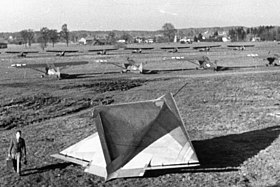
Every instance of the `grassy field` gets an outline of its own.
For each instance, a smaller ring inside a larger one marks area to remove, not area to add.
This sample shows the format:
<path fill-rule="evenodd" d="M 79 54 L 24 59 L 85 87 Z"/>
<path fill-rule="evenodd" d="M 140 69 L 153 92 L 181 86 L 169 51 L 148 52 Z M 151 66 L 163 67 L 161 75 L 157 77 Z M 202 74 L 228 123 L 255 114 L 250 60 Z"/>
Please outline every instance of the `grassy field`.
<path fill-rule="evenodd" d="M 280 183 L 280 148 L 279 128 L 280 100 L 280 67 L 265 67 L 265 61 L 261 58 L 247 57 L 248 54 L 266 55 L 269 51 L 273 54 L 279 52 L 277 43 L 255 43 L 255 48 L 248 48 L 244 51 L 236 51 L 227 49 L 225 44 L 207 53 L 186 49 L 174 54 L 159 50 L 159 45 L 152 51 L 147 51 L 143 54 L 132 54 L 125 50 L 109 52 L 108 56 L 98 56 L 94 54 L 84 53 L 63 57 L 30 55 L 30 57 L 22 59 L 10 55 L 0 54 L 0 118 L 0 186 L 130 186 L 275 186 Z M 153 99 L 169 92 L 174 93 L 187 82 L 186 87 L 175 97 L 178 106 L 201 164 L 200 168 L 190 170 L 188 169 L 150 172 L 143 178 L 116 179 L 106 183 L 99 177 L 84 172 L 82 167 L 49 157 L 97 131 L 91 115 L 93 107 L 102 104 L 120 103 Z M 15 63 L 42 63 L 87 60 L 89 64 L 82 66 L 71 67 L 64 72 L 74 75 L 71 79 L 59 80 L 52 78 L 43 79 L 39 78 L 40 74 L 31 70 L 22 70 L 9 67 Z M 5 168 L 5 160 L 10 138 L 16 129 L 21 129 L 26 140 L 28 153 L 28 165 L 23 167 L 23 176 L 19 177 Z M 189 56 L 207 55 L 212 60 L 218 60 L 218 65 L 232 67 L 224 71 L 216 72 L 208 70 L 185 70 L 196 68 L 191 63 L 169 60 L 163 61 L 163 57 L 182 56 Z M 145 69 L 163 70 L 156 74 L 147 75 L 137 74 L 120 74 L 120 69 L 114 65 L 96 63 L 97 58 L 107 59 L 121 64 L 128 55 L 137 62 L 146 62 Z M 77 45 L 70 48 L 83 49 Z"/>

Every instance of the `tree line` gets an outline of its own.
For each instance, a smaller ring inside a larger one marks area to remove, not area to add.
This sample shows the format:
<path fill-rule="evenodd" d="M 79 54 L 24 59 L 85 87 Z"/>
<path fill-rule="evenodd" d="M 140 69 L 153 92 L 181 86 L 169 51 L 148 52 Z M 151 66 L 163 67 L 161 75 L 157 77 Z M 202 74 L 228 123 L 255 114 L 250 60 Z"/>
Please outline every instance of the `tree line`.
<path fill-rule="evenodd" d="M 280 40 L 280 27 L 268 26 L 258 26 L 260 27 L 255 27 L 249 28 L 239 27 L 232 29 L 229 30 L 229 35 L 231 39 L 231 41 L 250 41 L 254 38 L 258 37 L 260 41 L 269 41 Z"/>
<path fill-rule="evenodd" d="M 273 41 L 275 40 L 280 41 L 280 27 L 268 26 L 261 26 L 257 27 L 250 27 L 252 28 L 239 27 L 233 28 L 228 31 L 228 35 L 233 42 L 238 41 L 252 41 L 252 39 L 257 38 L 261 41 Z M 162 30 L 163 36 L 160 42 L 172 42 L 174 39 L 175 35 L 177 35 L 182 38 L 184 37 L 184 34 L 182 34 L 179 29 L 179 32 L 171 23 L 167 23 L 163 25 Z M 197 41 L 212 41 L 221 40 L 221 36 L 220 38 L 219 35 L 218 30 L 213 33 L 214 34 L 209 36 L 209 38 L 204 38 L 202 33 L 193 36 L 193 40 L 196 42 Z"/>
<path fill-rule="evenodd" d="M 39 42 L 43 50 L 47 45 L 48 42 L 51 42 L 53 46 L 60 40 L 58 39 L 62 39 L 66 42 L 67 46 L 68 46 L 70 38 L 70 32 L 67 27 L 67 24 L 63 24 L 60 32 L 59 32 L 55 29 L 50 29 L 46 27 L 41 28 L 39 32 L 39 36 L 37 38 L 37 42 Z M 35 32 L 31 29 L 28 29 L 20 31 L 20 35 L 22 39 L 22 43 L 29 46 L 33 43 L 35 35 Z"/>
<path fill-rule="evenodd" d="M 68 46 L 70 40 L 78 42 L 77 41 L 79 37 L 87 37 L 87 35 L 83 35 L 78 37 L 72 34 L 71 33 L 67 27 L 67 24 L 63 24 L 60 31 L 59 32 L 55 29 L 50 29 L 46 27 L 42 27 L 39 32 L 35 32 L 34 30 L 30 29 L 28 29 L 20 31 L 20 35 L 21 41 L 19 42 L 27 46 L 31 46 L 34 41 L 39 42 L 42 49 L 46 48 L 48 43 L 52 43 L 52 47 L 53 46 L 59 41 L 63 40 L 66 44 Z M 123 31 L 120 35 L 117 35 L 115 31 L 111 31 L 105 36 L 104 41 L 105 39 L 105 44 L 113 45 L 117 43 L 117 40 L 125 40 L 126 43 L 132 43 L 136 42 L 132 35 L 131 35 L 127 32 Z M 177 31 L 174 26 L 170 23 L 167 23 L 163 25 L 162 30 L 163 36 L 156 39 L 154 37 L 154 41 L 159 42 L 172 42 L 177 32 Z M 94 35 L 93 38 L 98 39 Z M 145 39 L 145 36 L 142 36 L 143 39 Z"/>
<path fill-rule="evenodd" d="M 58 41 L 64 41 L 68 47 L 69 41 L 73 41 L 77 42 L 80 36 L 71 33 L 67 27 L 67 24 L 63 24 L 60 32 L 55 29 L 50 29 L 46 27 L 41 28 L 39 32 L 35 32 L 31 29 L 24 30 L 20 31 L 20 35 L 22 40 L 22 43 L 29 46 L 35 41 L 35 33 L 36 35 L 36 41 L 41 44 L 39 45 L 44 49 L 50 41 L 53 47 Z M 280 27 L 268 26 L 259 26 L 250 28 L 240 27 L 232 28 L 228 30 L 228 37 L 230 37 L 231 41 L 250 41 L 254 38 L 258 37 L 262 41 L 267 41 L 280 40 Z M 162 43 L 163 42 L 173 42 L 176 34 L 179 38 L 183 38 L 186 34 L 179 30 L 175 29 L 174 25 L 170 23 L 165 23 L 160 30 L 161 36 L 154 37 L 154 42 Z M 125 40 L 126 43 L 132 43 L 136 42 L 134 37 L 127 32 L 123 31 L 117 35 L 115 31 L 111 31 L 102 39 L 106 42 L 102 42 L 105 44 L 113 45 L 117 43 L 117 40 Z M 194 35 L 193 38 L 194 41 L 201 41 L 206 40 L 200 32 L 198 35 Z M 218 38 L 218 30 L 213 35 L 207 39 L 214 39 Z M 87 37 L 87 34 L 83 34 L 83 37 Z M 141 37 L 145 39 L 145 35 Z"/>

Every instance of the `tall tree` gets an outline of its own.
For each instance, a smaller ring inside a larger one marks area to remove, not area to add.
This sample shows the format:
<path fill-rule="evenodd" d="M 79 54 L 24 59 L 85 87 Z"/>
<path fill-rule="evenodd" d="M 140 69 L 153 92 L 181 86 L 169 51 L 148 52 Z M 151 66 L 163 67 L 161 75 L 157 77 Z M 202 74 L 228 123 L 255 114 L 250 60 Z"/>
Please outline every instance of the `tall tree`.
<path fill-rule="evenodd" d="M 22 38 L 25 45 L 26 46 L 28 39 L 28 37 L 27 30 L 22 30 L 21 32 L 20 30 L 20 35 Z"/>
<path fill-rule="evenodd" d="M 32 42 L 34 38 L 34 31 L 32 29 L 28 29 L 26 34 L 27 34 L 28 45 L 31 46 Z"/>
<path fill-rule="evenodd" d="M 122 36 L 119 38 L 125 40 L 127 44 L 128 43 L 131 43 L 133 41 L 133 37 L 128 33 L 127 32 L 123 32 Z"/>
<path fill-rule="evenodd" d="M 170 23 L 166 23 L 162 26 L 163 34 L 166 38 L 167 37 L 169 42 L 172 42 L 173 41 L 177 31 L 174 26 Z"/>
<path fill-rule="evenodd" d="M 219 36 L 219 35 L 218 31 L 215 31 L 213 35 L 215 37 Z"/>
<path fill-rule="evenodd" d="M 116 36 L 115 32 L 111 31 L 112 32 L 109 32 L 106 38 L 108 44 L 112 44 L 111 45 L 116 43 Z"/>
<path fill-rule="evenodd" d="M 61 29 L 60 36 L 66 41 L 67 47 L 69 43 L 70 33 L 67 27 L 67 24 L 63 24 L 62 27 L 62 31 Z"/>
<path fill-rule="evenodd" d="M 49 40 L 49 29 L 47 27 L 43 27 L 42 29 L 41 27 L 39 41 L 41 44 L 42 49 L 44 50 L 45 47 L 47 47 L 47 44 Z"/>
<path fill-rule="evenodd" d="M 49 31 L 49 38 L 52 43 L 52 44 L 54 48 L 54 44 L 57 43 L 59 38 L 57 30 L 53 29 L 52 29 L 50 30 Z"/>
<path fill-rule="evenodd" d="M 204 40 L 203 39 L 203 35 L 200 33 L 199 32 L 197 39 L 200 41 Z"/>
<path fill-rule="evenodd" d="M 229 31 L 229 35 L 231 39 L 231 41 L 236 41 L 237 39 L 237 33 L 235 29 L 230 29 Z"/>
<path fill-rule="evenodd" d="M 181 39 L 185 37 L 185 33 L 181 30 L 179 30 L 178 35 L 179 35 L 179 39 Z"/>

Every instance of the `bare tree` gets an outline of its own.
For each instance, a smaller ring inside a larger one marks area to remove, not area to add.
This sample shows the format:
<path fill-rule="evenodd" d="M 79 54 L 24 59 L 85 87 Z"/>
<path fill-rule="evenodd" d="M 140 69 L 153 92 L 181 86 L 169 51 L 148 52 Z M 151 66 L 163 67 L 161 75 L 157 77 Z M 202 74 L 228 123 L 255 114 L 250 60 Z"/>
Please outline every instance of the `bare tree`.
<path fill-rule="evenodd" d="M 53 29 L 55 30 L 50 29 L 52 30 L 49 30 L 49 38 L 53 45 L 54 48 L 54 45 L 57 41 L 58 43 L 58 39 L 59 37 L 57 31 L 58 30 Z"/>
<path fill-rule="evenodd" d="M 67 27 L 67 24 L 63 24 L 62 27 L 62 31 L 61 29 L 60 36 L 66 41 L 67 47 L 69 43 L 70 33 Z"/>
<path fill-rule="evenodd" d="M 172 42 L 175 36 L 177 31 L 174 26 L 170 23 L 165 23 L 162 27 L 163 31 L 163 35 L 168 38 L 168 41 L 171 42 Z"/>

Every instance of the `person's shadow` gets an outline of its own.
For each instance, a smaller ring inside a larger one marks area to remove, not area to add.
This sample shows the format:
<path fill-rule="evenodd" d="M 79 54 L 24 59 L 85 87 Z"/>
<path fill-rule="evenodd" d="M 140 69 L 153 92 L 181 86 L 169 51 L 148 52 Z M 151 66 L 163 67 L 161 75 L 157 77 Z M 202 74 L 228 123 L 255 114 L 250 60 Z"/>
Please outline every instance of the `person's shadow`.
<path fill-rule="evenodd" d="M 195 151 L 199 160 L 200 166 L 198 167 L 179 169 L 162 170 L 152 171 L 146 172 L 146 176 L 154 177 L 157 176 L 170 173 L 202 172 L 209 172 L 230 171 L 237 170 L 243 162 L 252 157 L 256 155 L 262 150 L 266 148 L 271 145 L 274 140 L 279 137 L 280 131 L 280 126 L 276 126 L 270 127 L 264 129 L 251 131 L 239 134 L 234 134 L 223 136 L 213 138 L 204 140 L 192 141 Z"/>
<path fill-rule="evenodd" d="M 41 173 L 52 170 L 59 169 L 63 169 L 71 165 L 75 165 L 75 164 L 67 162 L 63 163 L 59 163 L 48 165 L 47 165 L 40 167 L 28 169 L 22 170 L 22 172 L 21 176 L 28 176 L 28 175 Z"/>

